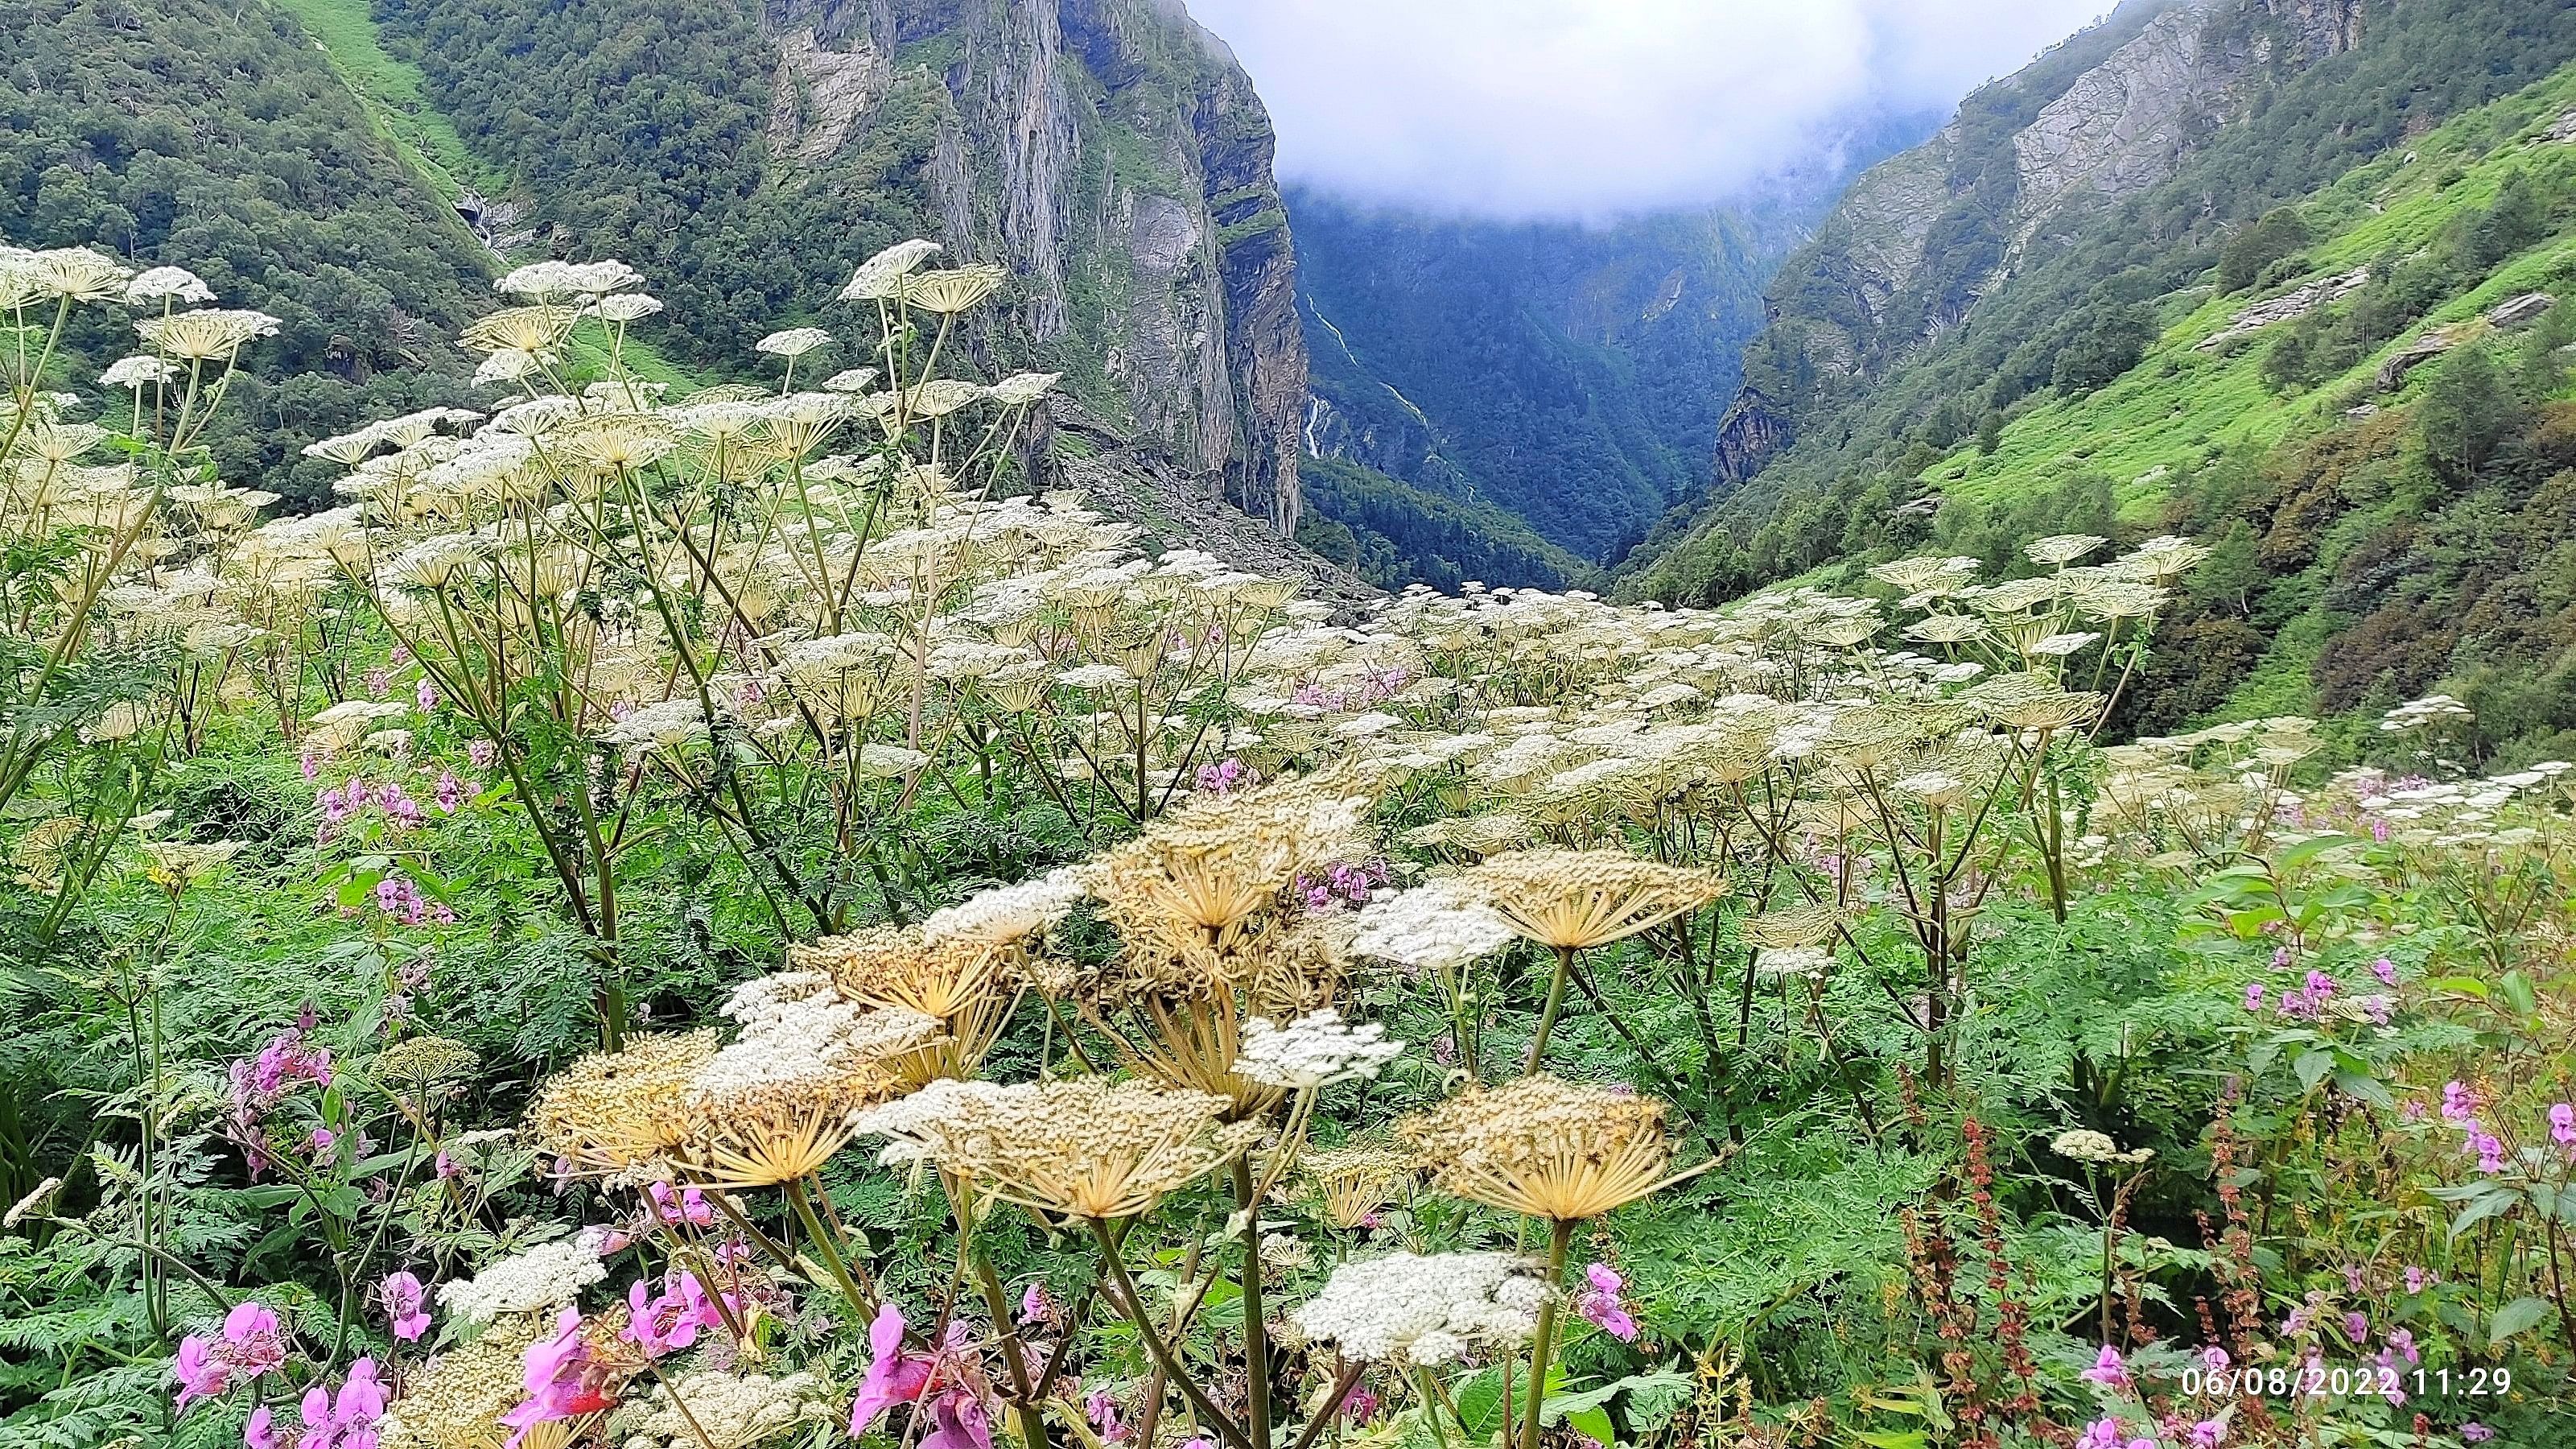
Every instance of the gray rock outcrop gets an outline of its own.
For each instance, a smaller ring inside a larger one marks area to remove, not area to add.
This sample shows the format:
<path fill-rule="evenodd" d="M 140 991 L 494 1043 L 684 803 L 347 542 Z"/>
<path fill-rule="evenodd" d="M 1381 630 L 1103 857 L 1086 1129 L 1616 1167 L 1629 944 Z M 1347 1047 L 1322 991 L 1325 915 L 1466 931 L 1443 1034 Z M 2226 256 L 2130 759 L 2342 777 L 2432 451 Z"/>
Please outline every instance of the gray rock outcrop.
<path fill-rule="evenodd" d="M 1295 306 L 1294 256 L 1271 166 L 1274 140 L 1266 112 L 1234 57 L 1173 0 L 1022 0 L 990 5 L 941 0 L 771 0 L 764 18 L 778 45 L 768 141 L 774 158 L 816 168 L 866 140 L 873 109 L 899 76 L 928 72 L 946 97 L 927 174 L 947 260 L 1001 263 L 1014 275 L 1008 310 L 988 320 L 971 345 L 1066 374 L 1065 389 L 1223 500 L 1291 535 L 1300 512 L 1297 470 L 1307 362 Z"/>

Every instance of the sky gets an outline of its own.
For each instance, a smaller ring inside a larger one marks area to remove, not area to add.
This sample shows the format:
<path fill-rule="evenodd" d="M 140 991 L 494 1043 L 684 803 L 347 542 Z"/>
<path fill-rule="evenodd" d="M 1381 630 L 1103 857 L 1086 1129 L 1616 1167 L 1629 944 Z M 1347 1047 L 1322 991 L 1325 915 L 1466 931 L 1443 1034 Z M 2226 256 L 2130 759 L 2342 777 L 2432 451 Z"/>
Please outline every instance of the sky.
<path fill-rule="evenodd" d="M 1982 80 L 2007 73 L 2108 9 L 2110 0 L 1187 0 L 1192 14 L 1233 47 L 1274 117 L 1281 179 L 1355 199 L 1444 214 L 1590 220 L 1720 200 L 1765 176 L 1811 163 L 1859 116 L 1947 109 Z"/>

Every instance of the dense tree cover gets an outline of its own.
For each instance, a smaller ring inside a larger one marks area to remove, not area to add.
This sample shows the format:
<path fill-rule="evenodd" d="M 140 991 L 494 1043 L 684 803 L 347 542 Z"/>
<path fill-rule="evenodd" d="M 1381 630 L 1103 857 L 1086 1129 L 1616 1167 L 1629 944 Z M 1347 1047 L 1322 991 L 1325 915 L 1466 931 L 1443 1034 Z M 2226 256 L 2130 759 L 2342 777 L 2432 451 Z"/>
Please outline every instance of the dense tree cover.
<path fill-rule="evenodd" d="M 1465 581 L 1555 589 L 1586 583 L 1595 571 L 1580 559 L 1541 537 L 1518 518 L 1488 503 L 1458 500 L 1414 486 L 1341 458 L 1310 457 L 1302 467 L 1301 481 L 1308 509 L 1298 540 L 1382 588 L 1396 591 L 1416 582 L 1454 593 Z"/>
<path fill-rule="evenodd" d="M 1718 417 L 1737 382 L 1736 352 L 1761 323 L 1759 288 L 1780 253 L 1771 228 L 1726 214 L 1663 217 L 1600 231 L 1569 225 L 1509 225 L 1411 217 L 1292 194 L 1314 390 L 1358 428 L 1411 443 L 1360 459 L 1429 491 L 1482 499 L 1519 515 L 1550 540 L 1580 555 L 1599 556 L 1630 539 L 1699 482 Z"/>
<path fill-rule="evenodd" d="M 464 369 L 448 338 L 487 293 L 490 260 L 445 205 L 402 164 L 358 103 L 292 21 L 263 4 L 233 5 L 207 0 L 4 0 L 0 15 L 0 235 L 31 246 L 91 243 L 139 265 L 185 261 L 229 303 L 273 313 L 282 323 L 208 441 L 226 476 L 310 501 L 322 497 L 332 470 L 297 454 L 303 443 L 383 413 L 460 396 Z M 95 370 L 135 348 L 131 333 L 96 322 L 69 339 Z"/>
<path fill-rule="evenodd" d="M 2515 373 L 2483 346 L 2465 347 L 2442 360 L 2412 413 L 2389 412 L 2259 456 L 2228 456 L 2172 480 L 2158 524 L 2218 543 L 2170 633 L 2158 634 L 2154 683 L 2131 701 L 2136 728 L 2167 730 L 2222 702 L 2275 638 L 2295 639 L 2318 705 L 2327 711 L 2381 710 L 2439 687 L 2468 701 L 2477 714 L 2459 742 L 2474 751 L 2542 756 L 2576 744 L 2576 455 L 2576 402 L 2550 400 L 2565 383 L 2566 354 L 2550 349 L 2540 370 Z"/>
<path fill-rule="evenodd" d="M 739 360 L 751 342 L 831 292 L 868 255 L 902 237 L 932 229 L 924 175 L 942 99 L 937 82 L 919 71 L 897 82 L 850 145 L 821 171 L 794 169 L 767 149 L 774 51 L 760 29 L 758 7 L 743 0 L 377 0 L 375 12 L 395 50 L 425 70 L 467 141 L 524 183 L 537 227 L 588 249 L 614 252 L 657 277 L 674 315 L 673 350 L 694 361 Z"/>

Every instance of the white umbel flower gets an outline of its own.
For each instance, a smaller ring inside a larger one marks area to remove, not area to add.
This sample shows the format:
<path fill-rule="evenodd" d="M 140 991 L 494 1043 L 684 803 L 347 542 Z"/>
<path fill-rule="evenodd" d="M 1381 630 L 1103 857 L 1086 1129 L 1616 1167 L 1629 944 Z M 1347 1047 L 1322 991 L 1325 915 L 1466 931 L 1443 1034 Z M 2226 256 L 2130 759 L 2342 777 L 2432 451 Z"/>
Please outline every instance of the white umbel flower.
<path fill-rule="evenodd" d="M 1371 901 L 1358 912 L 1352 948 L 1356 952 L 1416 969 L 1452 969 L 1507 946 L 1517 935 L 1508 922 L 1489 905 L 1446 883 L 1435 881 L 1416 889 Z"/>
<path fill-rule="evenodd" d="M 953 940 L 969 940 L 997 946 L 1006 945 L 1058 924 L 1088 892 L 1078 868 L 1064 867 L 1032 880 L 987 891 L 928 916 L 922 927 L 925 941 L 933 944 Z"/>
<path fill-rule="evenodd" d="M 1263 1085 L 1303 1089 L 1355 1078 L 1374 1078 L 1384 1065 L 1402 1052 L 1403 1042 L 1385 1040 L 1383 1027 L 1375 1023 L 1345 1024 L 1335 1009 L 1325 1008 L 1307 1014 L 1280 1028 L 1265 1017 L 1246 1022 L 1235 1063 L 1236 1074 Z"/>
<path fill-rule="evenodd" d="M 830 333 L 821 328 L 804 327 L 782 330 L 763 337 L 755 345 L 755 351 L 792 359 L 814 351 L 832 341 Z"/>
<path fill-rule="evenodd" d="M 1320 1293 L 1290 1315 L 1297 1328 L 1310 1340 L 1332 1343 L 1345 1358 L 1365 1362 L 1401 1361 L 1426 1366 L 1450 1362 L 1477 1348 L 1506 1348 L 1530 1338 L 1548 1289 L 1527 1259 L 1504 1253 L 1453 1253 L 1429 1256 L 1399 1253 L 1385 1257 L 1348 1263 L 1336 1269 Z"/>
<path fill-rule="evenodd" d="M 440 1307 L 476 1323 L 488 1323 L 503 1315 L 543 1311 L 571 1303 L 583 1289 L 606 1278 L 606 1269 L 601 1260 L 601 1240 L 595 1230 L 586 1230 L 575 1237 L 541 1245 L 489 1265 L 471 1279 L 450 1280 L 438 1290 Z"/>

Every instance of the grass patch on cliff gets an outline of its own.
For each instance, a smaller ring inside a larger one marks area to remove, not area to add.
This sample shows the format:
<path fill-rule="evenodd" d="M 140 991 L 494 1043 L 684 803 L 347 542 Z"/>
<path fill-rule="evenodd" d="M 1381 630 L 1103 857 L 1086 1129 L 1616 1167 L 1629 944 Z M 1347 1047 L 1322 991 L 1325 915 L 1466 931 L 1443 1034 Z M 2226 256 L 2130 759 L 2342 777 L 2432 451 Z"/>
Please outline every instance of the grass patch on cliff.
<path fill-rule="evenodd" d="M 391 54 L 383 46 L 367 0 L 276 0 L 313 38 L 402 155 L 451 203 L 468 190 L 489 193 L 502 189 L 507 179 L 475 156 L 451 121 L 428 99 L 426 77 L 418 67 Z"/>
<path fill-rule="evenodd" d="M 2194 288 L 2164 300 L 2158 339 L 2138 363 L 2108 385 L 2086 394 L 2048 396 L 2009 421 L 1990 455 L 1964 444 L 1924 470 L 1920 478 L 1951 496 L 1982 502 L 2027 495 L 2085 471 L 2111 478 L 2126 516 L 2144 521 L 2157 510 L 2163 477 L 2240 447 L 2262 448 L 2335 424 L 2344 409 L 2365 402 L 2397 404 L 2418 384 L 2413 377 L 2393 393 L 2378 393 L 2374 376 L 2384 359 L 2434 327 L 2466 321 L 2506 298 L 2533 290 L 2567 291 L 2576 273 L 2576 236 L 2565 235 L 2512 256 L 2334 374 L 2282 389 L 2264 377 L 2264 354 L 2292 324 L 2278 322 L 2216 350 L 2198 348 L 2242 309 L 2306 283 L 2429 248 L 2492 206 L 2512 173 L 2576 173 L 2576 145 L 2533 146 L 2534 135 L 2576 102 L 2576 66 L 2459 118 L 2391 154 L 2356 168 L 2300 207 L 2316 239 L 2303 251 L 2304 269 L 2266 288 L 2222 295 Z"/>

